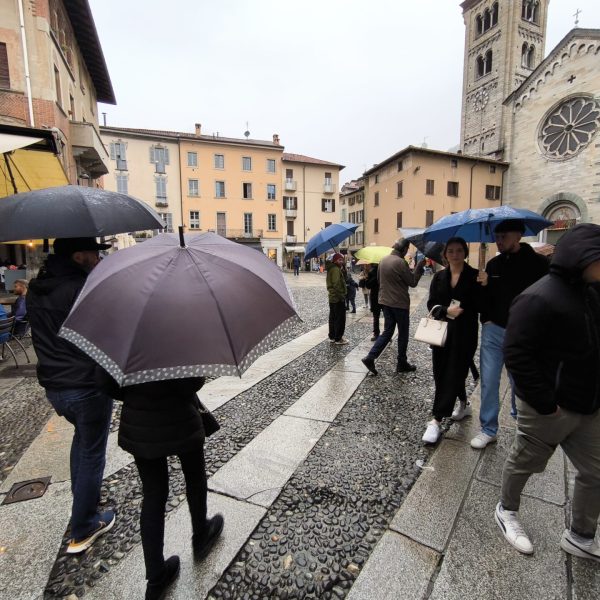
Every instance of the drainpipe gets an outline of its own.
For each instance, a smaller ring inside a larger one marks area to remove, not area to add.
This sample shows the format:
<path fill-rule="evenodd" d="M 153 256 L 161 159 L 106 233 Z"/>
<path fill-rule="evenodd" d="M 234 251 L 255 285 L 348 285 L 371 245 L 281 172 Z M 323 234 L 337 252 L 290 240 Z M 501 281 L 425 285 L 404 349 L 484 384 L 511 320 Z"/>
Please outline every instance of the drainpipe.
<path fill-rule="evenodd" d="M 179 137 L 177 141 L 178 145 L 178 153 L 179 171 L 180 193 L 180 208 L 181 226 L 185 227 L 184 213 L 183 206 L 183 193 L 184 187 L 182 174 L 181 151 L 181 140 Z"/>
<path fill-rule="evenodd" d="M 19 14 L 19 20 L 24 60 L 24 65 L 26 85 L 28 104 L 30 124 L 31 127 L 35 127 L 32 98 L 30 74 L 29 70 L 27 46 L 24 21 L 23 0 L 18 0 Z"/>

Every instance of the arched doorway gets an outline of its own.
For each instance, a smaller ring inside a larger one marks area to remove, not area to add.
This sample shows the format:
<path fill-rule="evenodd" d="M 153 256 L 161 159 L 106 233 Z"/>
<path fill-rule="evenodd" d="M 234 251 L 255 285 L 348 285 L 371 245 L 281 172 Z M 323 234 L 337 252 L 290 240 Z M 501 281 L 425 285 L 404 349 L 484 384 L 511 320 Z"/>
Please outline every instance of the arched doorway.
<path fill-rule="evenodd" d="M 540 208 L 540 213 L 555 224 L 542 232 L 542 241 L 551 244 L 556 244 L 564 233 L 579 223 L 588 221 L 587 214 L 587 209 L 585 204 L 579 196 L 571 193 L 562 192 L 552 196 L 545 201 Z"/>

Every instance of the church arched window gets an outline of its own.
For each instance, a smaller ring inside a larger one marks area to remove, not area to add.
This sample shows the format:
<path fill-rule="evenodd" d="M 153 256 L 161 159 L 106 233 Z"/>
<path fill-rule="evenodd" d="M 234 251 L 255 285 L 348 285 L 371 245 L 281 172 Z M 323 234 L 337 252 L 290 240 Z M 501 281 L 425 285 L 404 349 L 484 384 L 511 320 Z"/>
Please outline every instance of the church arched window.
<path fill-rule="evenodd" d="M 483 20 L 481 15 L 477 15 L 476 20 L 476 27 L 477 35 L 481 35 L 483 32 Z"/>
<path fill-rule="evenodd" d="M 476 64 L 476 69 L 477 77 L 482 77 L 485 73 L 485 66 L 484 59 L 481 55 L 477 57 Z"/>
<path fill-rule="evenodd" d="M 522 47 L 522 59 L 521 64 L 523 68 L 533 69 L 534 65 L 535 46 L 529 45 L 525 42 Z"/>
<path fill-rule="evenodd" d="M 527 21 L 538 24 L 539 14 L 539 0 L 522 0 L 522 18 Z"/>
<path fill-rule="evenodd" d="M 491 27 L 495 26 L 498 22 L 498 18 L 499 8 L 498 2 L 495 2 L 492 7 L 491 20 Z"/>
<path fill-rule="evenodd" d="M 534 68 L 535 52 L 535 48 L 532 44 L 528 49 L 527 64 L 528 68 L 532 69 Z"/>
<path fill-rule="evenodd" d="M 489 74 L 492 70 L 492 56 L 493 58 L 492 50 L 488 50 L 485 55 L 484 64 L 484 74 Z"/>
<path fill-rule="evenodd" d="M 487 31 L 491 26 L 491 14 L 489 8 L 484 11 L 483 21 L 483 25 L 484 31 Z"/>
<path fill-rule="evenodd" d="M 535 23 L 538 23 L 539 3 L 540 2 L 536 1 L 532 3 L 531 16 L 531 21 Z"/>

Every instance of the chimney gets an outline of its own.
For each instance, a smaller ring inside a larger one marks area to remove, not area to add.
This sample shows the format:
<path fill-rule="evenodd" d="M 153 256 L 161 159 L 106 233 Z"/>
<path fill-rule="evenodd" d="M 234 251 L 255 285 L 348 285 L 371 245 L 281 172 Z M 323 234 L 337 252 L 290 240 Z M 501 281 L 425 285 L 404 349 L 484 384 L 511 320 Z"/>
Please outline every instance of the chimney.
<path fill-rule="evenodd" d="M 196 123 L 195 126 L 195 135 L 198 137 L 202 136 L 201 135 L 201 125 L 200 123 Z"/>
<path fill-rule="evenodd" d="M 280 141 L 279 136 L 278 134 L 273 134 L 273 143 L 276 145 L 280 145 Z"/>

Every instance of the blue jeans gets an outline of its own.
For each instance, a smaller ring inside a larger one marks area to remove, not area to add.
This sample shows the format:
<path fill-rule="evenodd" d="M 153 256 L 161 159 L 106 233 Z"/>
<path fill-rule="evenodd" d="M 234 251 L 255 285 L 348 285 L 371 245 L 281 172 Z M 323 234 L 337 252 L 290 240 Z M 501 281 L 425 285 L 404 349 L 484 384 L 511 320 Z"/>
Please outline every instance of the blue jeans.
<path fill-rule="evenodd" d="M 71 488 L 73 497 L 71 524 L 72 537 L 77 540 L 83 539 L 97 526 L 98 518 L 97 508 L 100 498 L 100 492 L 105 464 L 105 456 L 112 411 L 113 399 L 93 388 L 80 388 L 61 390 L 46 390 L 46 396 L 58 414 L 66 418 L 75 428 L 70 455 Z"/>
<path fill-rule="evenodd" d="M 367 356 L 368 359 L 377 359 L 392 338 L 396 325 L 398 328 L 398 366 L 407 363 L 407 352 L 409 329 L 409 311 L 406 309 L 395 308 L 382 305 L 381 308 L 384 315 L 384 328 L 382 333 L 377 338 L 373 346 Z"/>
<path fill-rule="evenodd" d="M 499 394 L 501 374 L 504 363 L 503 345 L 505 333 L 505 329 L 493 323 L 487 323 L 482 326 L 480 352 L 481 382 L 481 393 L 480 424 L 483 432 L 492 436 L 496 435 L 498 430 L 498 419 L 500 403 Z M 516 418 L 516 406 L 514 389 L 512 379 L 509 373 L 509 378 L 511 385 L 511 415 Z"/>

